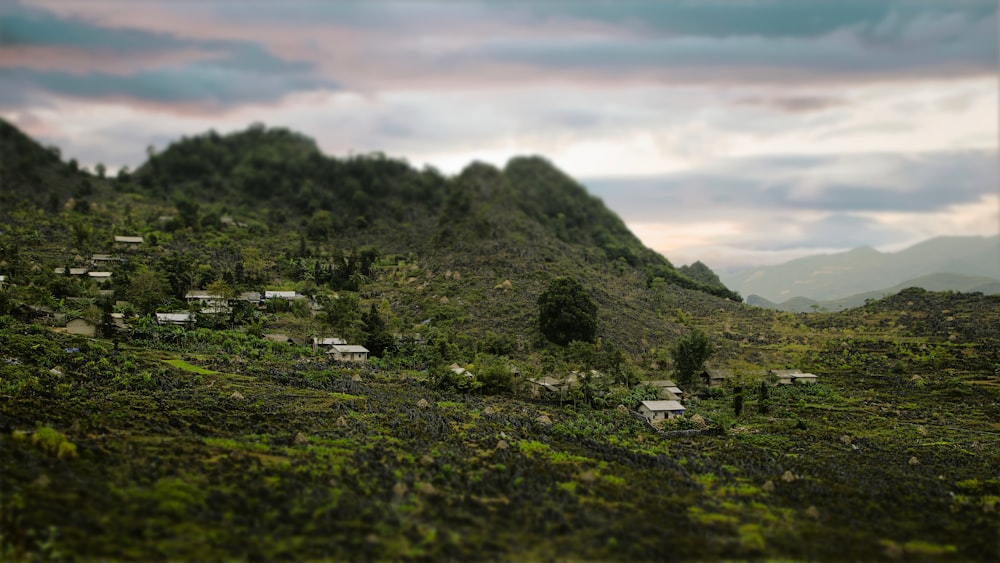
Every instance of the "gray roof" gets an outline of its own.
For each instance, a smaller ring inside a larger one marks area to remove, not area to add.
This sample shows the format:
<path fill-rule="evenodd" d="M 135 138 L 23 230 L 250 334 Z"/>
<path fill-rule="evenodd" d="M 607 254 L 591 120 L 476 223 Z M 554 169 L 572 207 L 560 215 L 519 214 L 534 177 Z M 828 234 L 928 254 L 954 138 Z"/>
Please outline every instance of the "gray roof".
<path fill-rule="evenodd" d="M 780 369 L 776 370 L 771 370 L 771 373 L 779 377 L 784 376 L 796 376 L 803 373 L 800 369 Z"/>
<path fill-rule="evenodd" d="M 269 334 L 264 334 L 263 337 L 266 340 L 278 342 L 290 342 L 293 340 L 288 335 L 279 333 L 271 333 Z"/>
<path fill-rule="evenodd" d="M 327 353 L 331 354 L 336 353 L 364 353 L 366 354 L 370 351 L 362 345 L 356 345 L 344 344 L 342 345 L 333 345 Z"/>
<path fill-rule="evenodd" d="M 175 312 L 173 313 L 156 313 L 156 317 L 159 322 L 169 322 L 173 323 L 184 322 L 188 322 L 191 320 L 191 316 L 189 312 Z"/>
<path fill-rule="evenodd" d="M 264 295 L 265 299 L 298 299 L 304 297 L 298 294 L 294 291 L 277 291 L 265 290 Z"/>
<path fill-rule="evenodd" d="M 642 401 L 641 405 L 654 412 L 673 411 L 684 411 L 685 407 L 680 402 L 673 400 L 663 400 L 661 401 Z"/>
<path fill-rule="evenodd" d="M 191 290 L 186 293 L 185 298 L 188 299 L 216 300 L 222 300 L 222 295 L 205 290 Z"/>
<path fill-rule="evenodd" d="M 140 244 L 144 241 L 142 236 L 114 236 L 114 242 L 119 243 L 127 243 Z"/>

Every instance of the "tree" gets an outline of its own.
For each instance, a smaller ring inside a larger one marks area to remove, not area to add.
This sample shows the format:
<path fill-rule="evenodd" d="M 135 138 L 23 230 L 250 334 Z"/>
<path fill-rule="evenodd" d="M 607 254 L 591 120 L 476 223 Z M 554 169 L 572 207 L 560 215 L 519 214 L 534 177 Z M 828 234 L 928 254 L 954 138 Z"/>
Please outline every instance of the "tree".
<path fill-rule="evenodd" d="M 672 350 L 672 354 L 678 379 L 681 384 L 690 385 L 694 380 L 695 375 L 703 369 L 704 363 L 713 353 L 712 345 L 708 336 L 703 332 L 697 329 L 678 340 Z"/>
<path fill-rule="evenodd" d="M 106 172 L 106 168 L 104 164 L 102 163 L 97 163 L 95 166 L 95 170 L 99 178 L 104 179 L 105 177 Z"/>
<path fill-rule="evenodd" d="M 381 358 L 386 351 L 392 349 L 395 343 L 391 334 L 387 331 L 385 323 L 374 302 L 367 313 L 362 316 L 362 320 L 366 336 L 364 344 L 372 356 Z"/>
<path fill-rule="evenodd" d="M 574 340 L 591 343 L 595 341 L 597 325 L 597 306 L 579 282 L 574 279 L 566 277 L 559 277 L 550 281 L 546 290 L 538 297 L 540 330 L 547 339 L 561 346 L 565 346 Z"/>
<path fill-rule="evenodd" d="M 165 296 L 164 287 L 156 273 L 150 270 L 143 270 L 131 278 L 129 286 L 125 294 L 127 299 L 141 311 L 144 316 L 153 313 L 158 305 L 164 300 Z"/>

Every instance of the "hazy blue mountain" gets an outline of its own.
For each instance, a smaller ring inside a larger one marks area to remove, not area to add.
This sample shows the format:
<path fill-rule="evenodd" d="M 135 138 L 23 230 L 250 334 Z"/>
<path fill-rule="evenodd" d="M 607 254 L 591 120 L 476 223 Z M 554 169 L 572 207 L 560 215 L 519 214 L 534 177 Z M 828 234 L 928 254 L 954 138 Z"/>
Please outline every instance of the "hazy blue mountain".
<path fill-rule="evenodd" d="M 957 274 L 956 285 L 929 287 L 925 289 L 965 291 L 970 290 L 964 276 L 980 276 L 1000 281 L 1000 236 L 986 237 L 939 237 L 930 239 L 898 252 L 884 253 L 870 247 L 861 247 L 842 253 L 804 257 L 783 264 L 750 269 L 721 276 L 726 286 L 744 295 L 753 295 L 774 303 L 782 303 L 796 297 L 803 297 L 817 301 L 830 301 L 871 292 L 885 292 L 890 288 L 916 280 L 934 274 Z"/>
<path fill-rule="evenodd" d="M 862 306 L 868 299 L 879 299 L 889 295 L 894 295 L 907 288 L 916 287 L 931 291 L 940 291 L 979 292 L 987 295 L 1000 294 L 1000 279 L 983 276 L 967 276 L 956 274 L 936 273 L 906 281 L 891 287 L 832 300 L 820 301 L 799 296 L 780 303 L 775 303 L 755 294 L 747 297 L 746 302 L 751 305 L 791 312 L 836 311 Z"/>

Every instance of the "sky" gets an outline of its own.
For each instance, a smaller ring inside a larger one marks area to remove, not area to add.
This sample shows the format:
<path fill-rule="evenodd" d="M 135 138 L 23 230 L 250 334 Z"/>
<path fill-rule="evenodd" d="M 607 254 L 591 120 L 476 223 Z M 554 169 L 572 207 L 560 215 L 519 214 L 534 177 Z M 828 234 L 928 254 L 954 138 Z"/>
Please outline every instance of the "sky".
<path fill-rule="evenodd" d="M 474 159 L 501 165 L 514 155 L 541 154 L 599 196 L 643 241 L 678 265 L 699 260 L 722 272 L 866 245 L 890 251 L 939 235 L 993 235 L 1000 232 L 998 177 L 1000 25 L 997 0 L 911 0 L 485 1 L 314 1 L 0 0 L 0 116 L 86 166 L 104 163 L 110 171 L 142 164 L 148 145 L 161 148 L 184 135 L 242 130 L 254 122 L 293 129 L 314 138 L 325 153 L 336 156 L 378 151 L 454 175 Z"/>

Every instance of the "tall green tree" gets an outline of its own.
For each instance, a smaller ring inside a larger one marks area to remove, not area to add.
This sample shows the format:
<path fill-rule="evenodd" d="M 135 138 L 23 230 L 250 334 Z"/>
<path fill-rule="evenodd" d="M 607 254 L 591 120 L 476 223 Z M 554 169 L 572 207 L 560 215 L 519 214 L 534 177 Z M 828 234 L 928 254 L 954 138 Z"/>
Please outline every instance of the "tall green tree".
<path fill-rule="evenodd" d="M 712 356 L 713 350 L 711 342 L 707 334 L 700 330 L 696 329 L 677 341 L 672 350 L 672 355 L 678 380 L 683 385 L 689 385 L 694 381 L 695 375 L 703 370 L 705 361 Z"/>
<path fill-rule="evenodd" d="M 557 277 L 549 282 L 547 289 L 538 297 L 539 313 L 539 326 L 542 333 L 547 339 L 561 346 L 565 346 L 572 341 L 595 342 L 597 323 L 597 306 L 582 285 L 574 279 L 566 277 Z"/>

